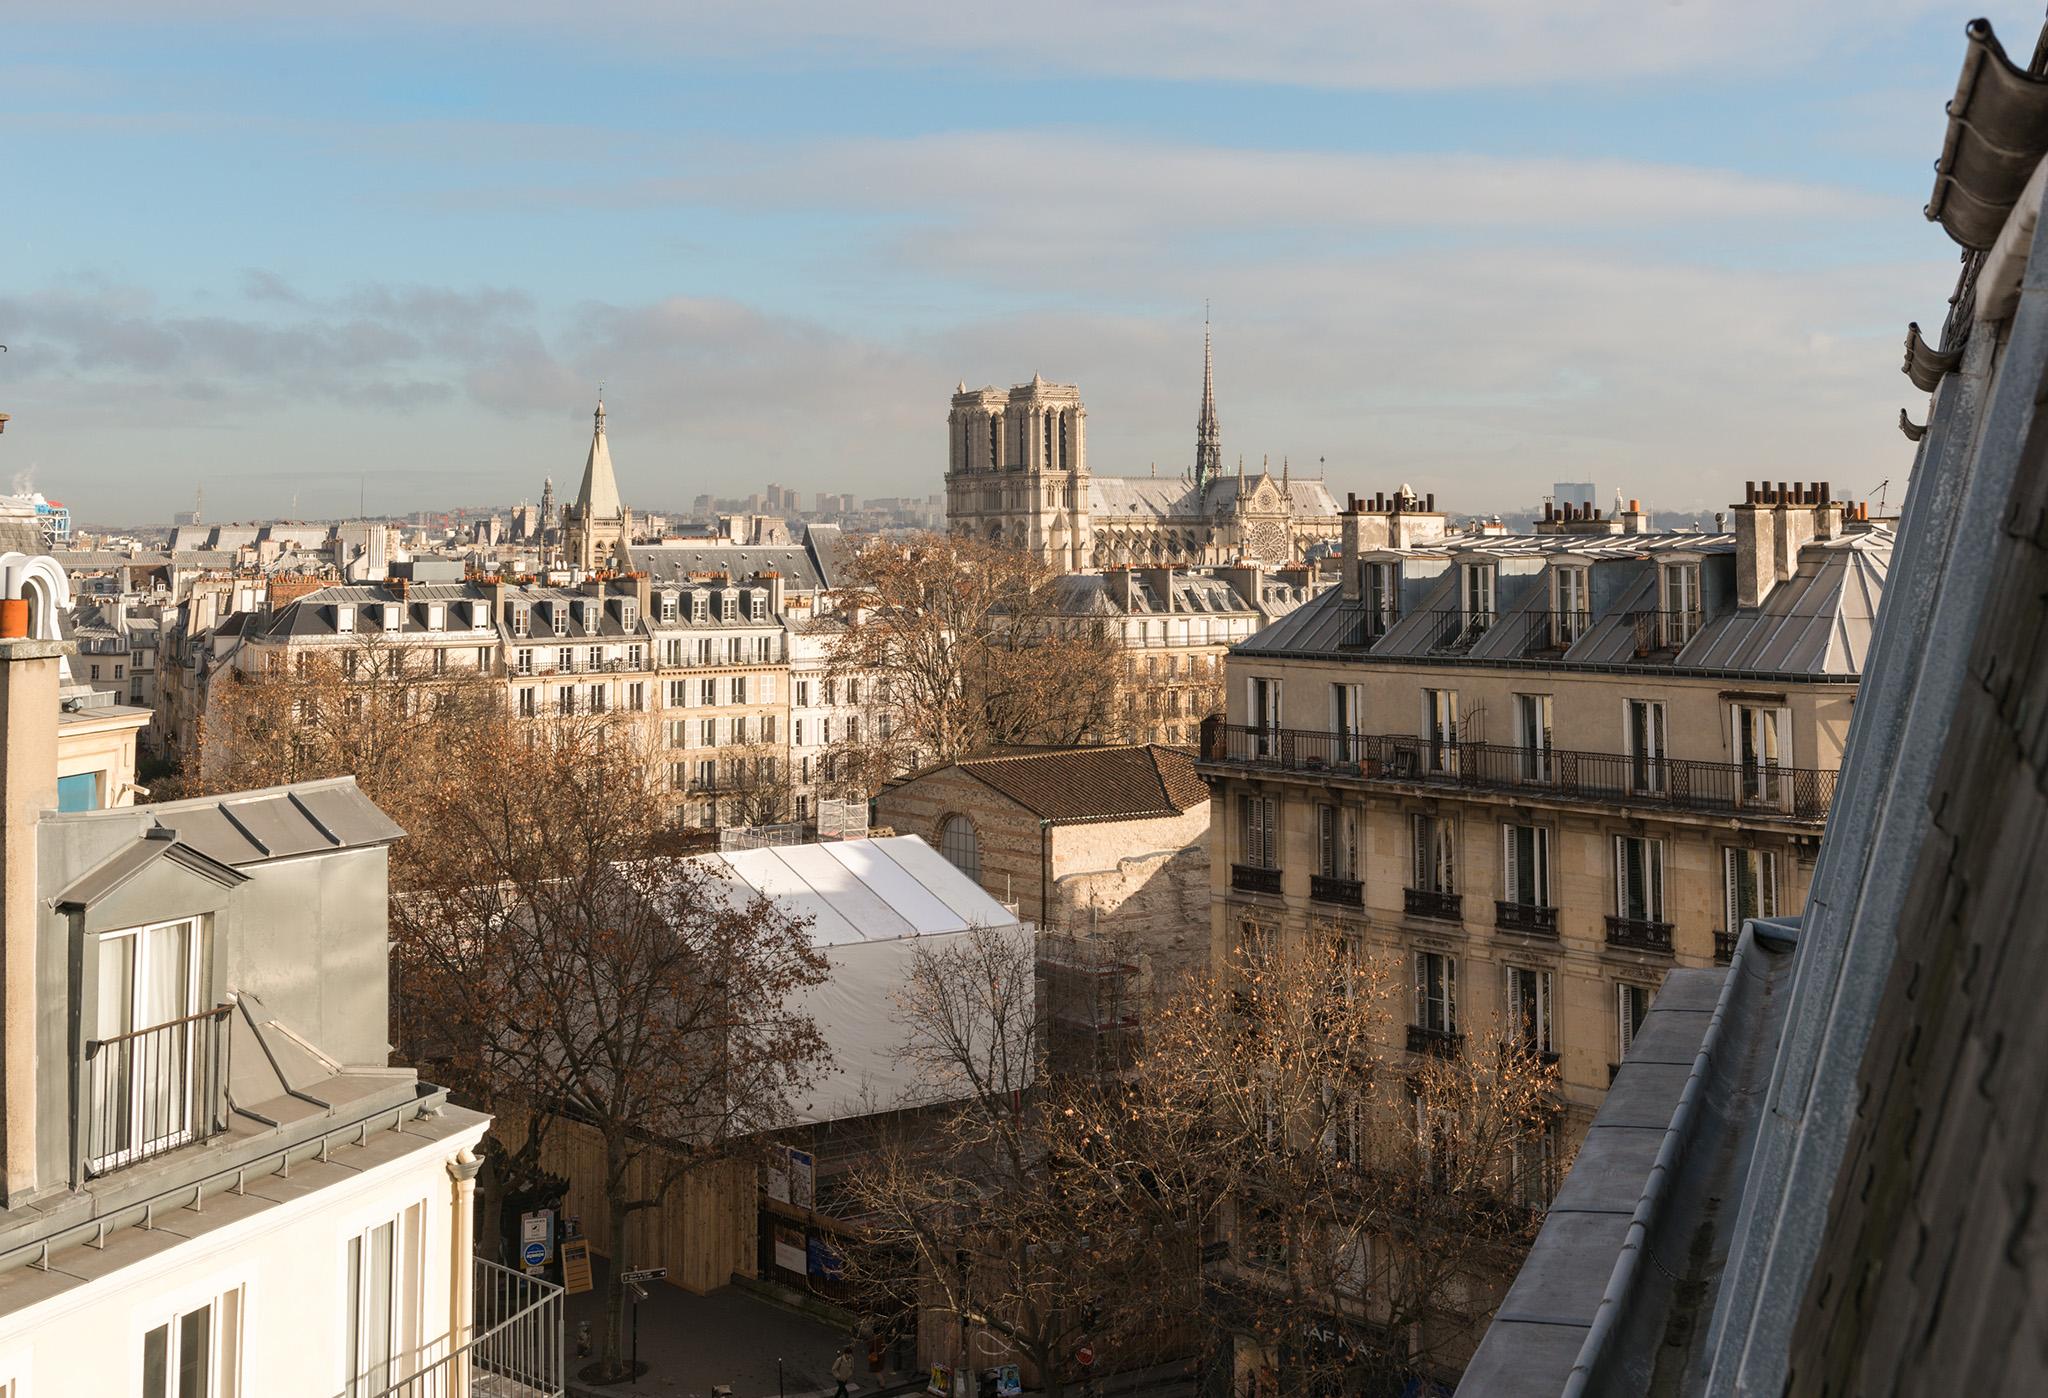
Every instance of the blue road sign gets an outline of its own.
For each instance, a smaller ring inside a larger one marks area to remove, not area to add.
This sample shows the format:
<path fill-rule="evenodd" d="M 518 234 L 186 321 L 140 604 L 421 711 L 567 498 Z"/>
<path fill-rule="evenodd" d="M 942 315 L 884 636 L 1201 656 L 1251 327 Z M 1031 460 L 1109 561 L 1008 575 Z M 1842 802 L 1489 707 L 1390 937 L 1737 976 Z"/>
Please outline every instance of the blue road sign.
<path fill-rule="evenodd" d="M 522 1251 L 522 1259 L 527 1266 L 540 1266 L 545 1262 L 547 1254 L 546 1244 L 539 1241 L 531 1241 L 524 1244 Z"/>

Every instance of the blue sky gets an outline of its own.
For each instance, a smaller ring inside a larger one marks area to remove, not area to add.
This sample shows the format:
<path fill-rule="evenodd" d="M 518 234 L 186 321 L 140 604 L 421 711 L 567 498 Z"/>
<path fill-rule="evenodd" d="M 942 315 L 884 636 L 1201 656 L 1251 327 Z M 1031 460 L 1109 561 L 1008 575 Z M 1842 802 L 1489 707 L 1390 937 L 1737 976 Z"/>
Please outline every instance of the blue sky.
<path fill-rule="evenodd" d="M 1191 457 L 1204 297 L 1213 301 L 1225 454 L 1326 472 L 1340 493 L 1410 482 L 1458 508 L 1505 508 L 1585 477 L 1672 508 L 1714 507 L 1752 477 L 1829 479 L 1858 493 L 1910 466 L 1895 411 L 1923 408 L 1897 368 L 1904 322 L 1939 323 L 1956 250 L 1920 217 L 1971 10 L 1907 0 L 1632 0 L 1085 4 L 1059 0 L 997 10 L 891 0 L 860 6 L 447 0 L 422 18 L 381 0 L 325 11 L 220 0 L 161 5 L 76 0 L 62 7 L 8 4 L 0 82 L 0 356 L 1 470 L 104 522 L 162 519 L 204 485 L 208 518 L 452 507 L 537 497 L 543 475 L 572 485 L 602 380 L 623 489 L 642 510 L 767 483 L 891 495 L 940 489 L 946 397 L 956 381 L 1072 380 L 1084 390 L 1096 471 L 1179 473 Z M 2024 59 L 2039 8 L 2002 1 L 1987 13 Z"/>

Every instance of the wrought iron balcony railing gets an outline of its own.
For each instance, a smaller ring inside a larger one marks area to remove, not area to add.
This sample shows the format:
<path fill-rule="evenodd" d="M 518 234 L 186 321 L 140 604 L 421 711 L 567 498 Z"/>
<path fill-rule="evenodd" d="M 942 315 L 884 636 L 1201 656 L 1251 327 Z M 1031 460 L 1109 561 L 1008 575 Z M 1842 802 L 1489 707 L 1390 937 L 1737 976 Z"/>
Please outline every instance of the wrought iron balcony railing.
<path fill-rule="evenodd" d="M 86 1042 L 82 1155 L 86 1173 L 98 1177 L 210 1138 L 227 1130 L 231 1006 L 222 1005 L 155 1026 Z"/>
<path fill-rule="evenodd" d="M 1405 888 L 1404 893 L 1404 909 L 1409 915 L 1451 922 L 1462 921 L 1461 894 L 1414 888 Z"/>
<path fill-rule="evenodd" d="M 1409 734 L 1350 734 L 1342 732 L 1216 724 L 1206 730 L 1205 762 L 1419 785 L 1511 792 L 1603 803 L 1689 811 L 1744 814 L 1817 823 L 1825 820 L 1836 788 L 1836 770 L 1474 742 L 1452 742 Z"/>
<path fill-rule="evenodd" d="M 1315 901 L 1346 906 L 1358 907 L 1363 905 L 1362 881 L 1318 874 L 1310 877 L 1310 898 Z"/>
<path fill-rule="evenodd" d="M 1446 1030 L 1411 1024 L 1407 1032 L 1407 1047 L 1410 1052 L 1434 1054 L 1439 1057 L 1452 1058 L 1459 1056 L 1462 1051 L 1464 1035 Z"/>
<path fill-rule="evenodd" d="M 1657 920 L 1628 918 L 1609 914 L 1606 918 L 1606 941 L 1610 946 L 1666 954 L 1671 954 L 1673 923 Z"/>
<path fill-rule="evenodd" d="M 1715 930 L 1714 935 L 1714 955 L 1716 964 L 1725 966 L 1731 963 L 1739 938 L 1739 934 Z"/>
<path fill-rule="evenodd" d="M 1281 892 L 1281 873 L 1280 869 L 1240 864 L 1232 864 L 1232 888 L 1242 891 L 1277 894 Z"/>
<path fill-rule="evenodd" d="M 1558 934 L 1558 911 L 1555 907 L 1525 904 L 1496 899 L 1496 925 L 1498 929 L 1522 934 L 1555 938 Z"/>

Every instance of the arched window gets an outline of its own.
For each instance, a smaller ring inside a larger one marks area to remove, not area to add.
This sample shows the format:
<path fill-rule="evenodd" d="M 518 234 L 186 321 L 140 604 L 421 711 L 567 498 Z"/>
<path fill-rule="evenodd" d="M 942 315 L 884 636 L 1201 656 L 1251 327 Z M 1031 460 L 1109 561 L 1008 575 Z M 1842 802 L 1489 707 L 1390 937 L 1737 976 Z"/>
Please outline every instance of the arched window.
<path fill-rule="evenodd" d="M 945 818 L 941 828 L 941 852 L 944 858 L 969 877 L 979 882 L 980 877 L 978 842 L 974 824 L 963 814 L 954 814 Z"/>

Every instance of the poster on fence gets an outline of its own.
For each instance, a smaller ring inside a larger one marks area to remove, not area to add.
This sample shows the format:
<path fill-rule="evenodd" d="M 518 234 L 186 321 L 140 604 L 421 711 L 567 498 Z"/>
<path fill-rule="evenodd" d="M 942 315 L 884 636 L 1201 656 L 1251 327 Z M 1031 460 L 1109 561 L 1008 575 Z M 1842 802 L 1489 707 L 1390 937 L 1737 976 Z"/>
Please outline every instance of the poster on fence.
<path fill-rule="evenodd" d="M 805 1276 L 808 1271 L 808 1252 L 804 1232 L 799 1228 L 779 1224 L 774 1227 L 774 1259 L 777 1266 Z"/>

